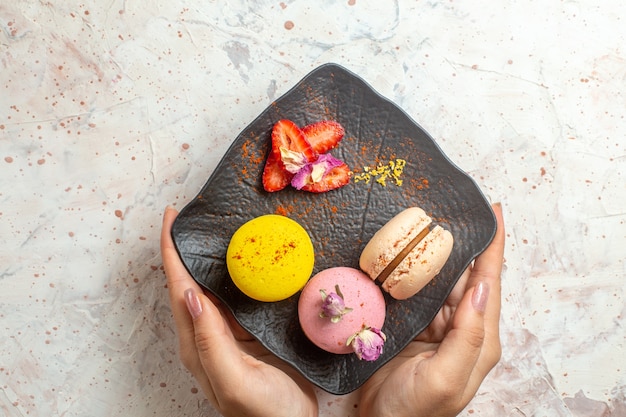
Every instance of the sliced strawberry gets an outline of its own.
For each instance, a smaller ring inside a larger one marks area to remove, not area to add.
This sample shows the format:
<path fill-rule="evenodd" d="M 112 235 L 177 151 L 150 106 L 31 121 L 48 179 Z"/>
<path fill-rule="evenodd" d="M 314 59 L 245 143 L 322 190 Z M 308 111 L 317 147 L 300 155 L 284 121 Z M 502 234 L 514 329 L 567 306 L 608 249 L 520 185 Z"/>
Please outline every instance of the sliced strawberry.
<path fill-rule="evenodd" d="M 350 170 L 346 163 L 342 163 L 341 165 L 334 167 L 324 175 L 320 181 L 312 183 L 308 183 L 303 186 L 301 190 L 316 193 L 320 193 L 339 188 L 349 183 L 350 179 Z"/>
<path fill-rule="evenodd" d="M 302 130 L 306 138 L 317 153 L 322 154 L 329 151 L 337 146 L 345 134 L 344 128 L 338 122 L 330 120 L 324 120 L 305 126 Z"/>
<path fill-rule="evenodd" d="M 269 192 L 275 192 L 283 189 L 290 184 L 293 175 L 286 170 L 279 156 L 277 157 L 274 152 L 270 151 L 263 170 L 262 181 L 264 189 Z"/>
<path fill-rule="evenodd" d="M 302 153 L 308 162 L 317 161 L 318 153 L 314 151 L 301 129 L 296 124 L 289 120 L 282 119 L 275 124 L 272 131 L 272 152 L 280 158 L 280 147 L 293 152 Z"/>

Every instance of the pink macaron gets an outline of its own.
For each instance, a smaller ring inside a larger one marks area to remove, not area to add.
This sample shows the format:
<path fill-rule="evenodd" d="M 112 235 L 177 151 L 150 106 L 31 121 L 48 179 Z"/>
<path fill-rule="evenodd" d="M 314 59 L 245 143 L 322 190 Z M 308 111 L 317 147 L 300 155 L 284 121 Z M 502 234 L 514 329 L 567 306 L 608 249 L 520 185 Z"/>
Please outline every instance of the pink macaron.
<path fill-rule="evenodd" d="M 302 328 L 307 337 L 316 345 L 326 351 L 337 354 L 345 354 L 354 352 L 348 341 L 356 334 L 367 327 L 381 329 L 384 323 L 386 311 L 385 302 L 381 289 L 366 275 L 357 269 L 345 267 L 335 267 L 321 271 L 311 278 L 303 289 L 299 299 L 298 310 L 299 320 Z M 345 313 L 334 319 L 324 312 L 324 299 L 329 296 L 335 297 L 338 290 L 346 309 Z"/>

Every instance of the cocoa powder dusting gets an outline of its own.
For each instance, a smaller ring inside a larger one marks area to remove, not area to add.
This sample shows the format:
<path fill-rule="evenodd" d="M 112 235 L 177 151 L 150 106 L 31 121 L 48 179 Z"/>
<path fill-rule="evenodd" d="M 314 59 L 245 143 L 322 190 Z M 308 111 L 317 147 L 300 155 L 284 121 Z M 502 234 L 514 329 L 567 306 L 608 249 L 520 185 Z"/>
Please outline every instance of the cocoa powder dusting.
<path fill-rule="evenodd" d="M 287 216 L 293 212 L 294 208 L 294 206 L 290 205 L 286 206 L 280 205 L 275 209 L 275 214 L 286 216 Z"/>

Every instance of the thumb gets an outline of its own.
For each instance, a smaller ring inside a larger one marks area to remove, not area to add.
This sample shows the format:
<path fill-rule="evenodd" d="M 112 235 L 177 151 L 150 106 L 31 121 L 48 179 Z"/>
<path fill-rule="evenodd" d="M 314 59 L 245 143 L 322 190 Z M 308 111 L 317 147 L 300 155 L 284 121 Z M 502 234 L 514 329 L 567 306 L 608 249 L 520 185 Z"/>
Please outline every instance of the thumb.
<path fill-rule="evenodd" d="M 191 287 L 184 292 L 185 299 L 189 312 L 192 317 L 195 337 L 195 343 L 202 366 L 216 394 L 220 392 L 231 392 L 240 388 L 240 376 L 244 371 L 244 364 L 238 347 L 229 326 L 217 307 L 203 294 L 195 292 Z"/>
<path fill-rule="evenodd" d="M 435 372 L 442 372 L 445 381 L 465 387 L 469 380 L 480 355 L 485 336 L 484 319 L 484 314 L 489 294 L 489 284 L 480 281 L 478 284 L 466 291 L 454 314 L 450 329 L 432 358 Z"/>

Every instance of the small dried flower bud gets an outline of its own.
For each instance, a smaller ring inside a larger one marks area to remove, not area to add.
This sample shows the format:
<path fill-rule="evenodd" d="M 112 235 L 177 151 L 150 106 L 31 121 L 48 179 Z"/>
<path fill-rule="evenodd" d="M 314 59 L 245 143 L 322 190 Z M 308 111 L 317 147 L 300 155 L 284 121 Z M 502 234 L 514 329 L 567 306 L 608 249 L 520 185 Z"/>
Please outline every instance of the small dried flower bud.
<path fill-rule="evenodd" d="M 364 327 L 363 329 L 348 339 L 347 345 L 351 345 L 355 353 L 360 360 L 373 361 L 379 358 L 383 351 L 383 346 L 386 340 L 386 337 L 383 332 L 379 329 L 371 327 Z"/>
<path fill-rule="evenodd" d="M 340 321 L 342 316 L 353 310 L 345 306 L 343 295 L 340 290 L 338 284 L 335 287 L 335 292 L 331 292 L 327 294 L 325 290 L 321 288 L 320 292 L 322 297 L 322 312 L 320 313 L 320 317 L 329 317 L 332 323 L 336 323 Z"/>

